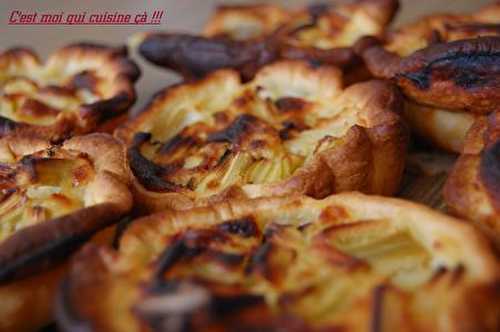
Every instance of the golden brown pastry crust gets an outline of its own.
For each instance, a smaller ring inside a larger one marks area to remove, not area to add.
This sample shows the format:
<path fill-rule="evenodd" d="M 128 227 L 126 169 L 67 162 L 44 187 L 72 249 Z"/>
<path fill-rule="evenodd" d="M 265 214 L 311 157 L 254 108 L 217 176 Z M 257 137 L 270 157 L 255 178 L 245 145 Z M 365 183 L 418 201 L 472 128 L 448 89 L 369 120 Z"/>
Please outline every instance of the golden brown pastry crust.
<path fill-rule="evenodd" d="M 70 274 L 60 289 L 57 306 L 57 322 L 64 332 L 78 328 L 94 332 L 173 331 L 178 331 L 187 326 L 192 331 L 272 330 L 305 331 L 341 330 L 346 331 L 496 331 L 499 325 L 498 281 L 500 275 L 496 260 L 483 238 L 471 226 L 420 205 L 402 200 L 350 193 L 331 196 L 320 201 L 305 197 L 270 198 L 254 200 L 224 202 L 214 206 L 186 211 L 160 213 L 134 221 L 122 238 L 119 252 L 88 245 L 74 260 Z"/>
<path fill-rule="evenodd" d="M 142 33 L 132 37 L 132 46 L 138 48 L 140 54 L 154 64 L 174 70 L 189 78 L 200 78 L 217 69 L 230 68 L 238 70 L 245 80 L 251 79 L 257 70 L 264 65 L 279 59 L 306 60 L 316 64 L 329 64 L 352 70 L 359 76 L 363 73 L 359 70 L 360 58 L 356 55 L 355 44 L 366 36 L 381 36 L 397 10 L 398 0 L 359 0 L 349 4 L 335 5 L 319 4 L 296 10 L 286 9 L 272 5 L 254 5 L 226 6 L 219 8 L 207 24 L 203 34 L 199 36 L 185 34 L 163 33 Z"/>
<path fill-rule="evenodd" d="M 444 197 L 450 212 L 454 214 L 470 220 L 490 238 L 497 248 L 500 248 L 500 130 L 500 113 L 496 112 L 487 117 L 479 118 L 470 130 L 462 153 L 450 174 L 444 189 Z"/>
<path fill-rule="evenodd" d="M 2 221 L 0 248 L 0 295 L 3 299 L 0 305 L 0 331 L 29 331 L 49 322 L 51 315 L 54 290 L 64 268 L 61 264 L 67 256 L 98 231 L 116 221 L 132 208 L 132 197 L 128 188 L 129 178 L 123 147 L 116 139 L 106 134 L 91 134 L 86 136 L 75 137 L 58 146 L 39 140 L 24 138 L 8 143 L 12 138 L 1 140 L 6 145 L 0 151 L 2 162 L 0 178 L 2 193 L 1 211 Z M 83 208 L 72 208 L 73 194 L 67 194 L 62 184 L 59 191 L 49 195 L 43 193 L 53 181 L 52 179 L 64 167 L 61 160 L 89 160 L 88 164 L 77 165 L 71 170 L 74 186 L 85 188 L 81 195 Z M 19 194 L 22 198 L 19 209 L 25 209 L 19 220 L 13 218 L 12 211 L 18 208 L 6 206 L 12 197 Z M 68 212 L 61 213 L 56 210 L 68 206 Z M 37 166 L 53 162 L 57 163 L 44 168 Z M 32 207 L 28 205 L 30 200 L 36 200 Z M 55 207 L 44 201 L 55 201 Z M 7 223 L 15 223 L 9 231 Z M 33 171 L 32 178 L 25 176 Z M 45 215 L 39 221 L 37 215 Z M 29 222 L 25 221 L 29 218 L 34 218 Z M 35 194 L 38 189 L 42 194 Z M 37 214 L 32 216 L 34 210 Z"/>
<path fill-rule="evenodd" d="M 235 40 L 243 40 L 252 38 L 256 38 L 273 33 L 277 29 L 283 24 L 291 18 L 291 13 L 279 6 L 270 4 L 253 4 L 249 5 L 222 5 L 217 7 L 214 13 L 206 24 L 203 30 L 203 35 L 208 37 L 225 36 Z"/>
<path fill-rule="evenodd" d="M 226 70 L 217 71 L 203 80 L 166 89 L 156 95 L 143 113 L 117 131 L 115 135 L 128 144 L 129 163 L 134 174 L 133 187 L 137 204 L 150 212 L 167 208 L 184 209 L 237 197 L 257 197 L 301 193 L 320 198 L 335 192 L 354 190 L 389 195 L 398 190 L 404 163 L 407 139 L 406 129 L 398 114 L 401 109 L 401 97 L 391 85 L 381 81 L 373 81 L 357 84 L 342 91 L 339 71 L 330 67 L 313 68 L 305 63 L 287 61 L 264 67 L 251 82 L 240 84 L 237 72 Z M 202 158 L 194 163 L 193 158 Z M 274 175 L 267 179 L 266 174 Z"/>
<path fill-rule="evenodd" d="M 67 46 L 56 51 L 43 64 L 32 50 L 24 48 L 9 49 L 0 54 L 0 90 L 3 94 L 0 98 L 0 136 L 15 135 L 27 135 L 56 141 L 94 130 L 98 125 L 115 116 L 128 110 L 136 98 L 134 83 L 138 78 L 140 73 L 137 65 L 128 58 L 126 48 L 112 48 L 94 44 L 81 43 Z"/>

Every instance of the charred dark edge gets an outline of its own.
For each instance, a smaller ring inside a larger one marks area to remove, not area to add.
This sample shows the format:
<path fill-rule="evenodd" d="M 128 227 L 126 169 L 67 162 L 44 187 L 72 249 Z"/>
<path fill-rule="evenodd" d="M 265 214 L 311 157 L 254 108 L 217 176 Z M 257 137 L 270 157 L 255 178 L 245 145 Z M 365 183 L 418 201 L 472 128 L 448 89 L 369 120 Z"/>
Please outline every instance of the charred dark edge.
<path fill-rule="evenodd" d="M 84 118 L 96 118 L 97 121 L 100 122 L 107 120 L 121 114 L 126 111 L 134 104 L 136 100 L 136 96 L 135 92 L 131 93 L 125 92 L 127 91 L 122 91 L 116 95 L 111 98 L 97 101 L 91 104 L 85 104 L 80 107 L 80 115 Z"/>
<path fill-rule="evenodd" d="M 217 225 L 217 229 L 225 233 L 234 234 L 246 238 L 258 236 L 260 232 L 258 227 L 254 220 L 251 216 L 246 216 L 248 217 L 244 217 L 237 219 L 229 220 Z"/>
<path fill-rule="evenodd" d="M 239 70 L 243 74 L 252 76 L 256 68 L 275 60 L 277 55 L 272 44 L 264 40 L 236 41 L 225 38 L 205 37 L 186 34 L 174 34 L 157 33 L 148 36 L 138 47 L 139 54 L 147 60 L 155 65 L 176 71 L 188 78 L 201 78 L 213 71 L 224 68 L 231 68 Z"/>
<path fill-rule="evenodd" d="M 143 156 L 140 151 L 140 145 L 151 139 L 151 134 L 142 132 L 140 132 L 135 134 L 133 141 L 127 152 L 127 160 L 128 158 L 130 168 L 133 174 L 144 187 L 148 190 L 159 192 L 174 192 L 182 189 L 179 185 L 163 179 L 161 176 L 166 172 L 166 169 L 156 164 Z"/>
<path fill-rule="evenodd" d="M 248 114 L 242 114 L 235 119 L 229 126 L 224 129 L 220 131 L 209 134 L 206 141 L 209 143 L 214 142 L 225 142 L 235 144 L 238 142 L 240 136 L 245 134 L 258 120 L 255 116 Z"/>
<path fill-rule="evenodd" d="M 127 46 L 123 45 L 112 47 L 105 45 L 93 42 L 79 42 L 77 43 L 69 44 L 58 51 L 70 50 L 74 49 L 79 50 L 95 52 L 106 52 L 112 55 L 112 61 L 113 61 L 119 64 L 120 75 L 123 75 L 129 80 L 133 83 L 137 81 L 141 75 L 141 71 L 138 65 L 132 59 L 128 58 L 128 50 Z"/>
<path fill-rule="evenodd" d="M 116 230 L 114 233 L 112 241 L 112 247 L 117 250 L 117 248 L 118 250 L 120 245 L 120 241 L 122 237 L 125 233 L 128 228 L 132 223 L 135 219 L 130 215 L 127 216 L 123 218 L 117 223 Z"/>
<path fill-rule="evenodd" d="M 401 73 L 408 73 L 416 71 L 420 71 L 424 68 L 436 62 L 454 58 L 467 56 L 486 55 L 491 56 L 500 53 L 500 37 L 494 36 L 489 36 L 487 37 L 480 37 L 476 38 L 459 40 L 445 43 L 437 43 L 416 51 L 410 55 L 404 58 L 398 66 L 396 72 Z"/>
<path fill-rule="evenodd" d="M 185 137 L 179 134 L 173 137 L 162 145 L 158 152 L 161 154 L 167 154 L 175 152 L 178 148 L 185 145 L 187 146 L 191 146 L 196 144 L 196 140 L 192 137 L 191 136 Z"/>
<path fill-rule="evenodd" d="M 396 78 L 401 77 L 405 78 L 413 82 L 416 87 L 422 90 L 430 88 L 430 82 L 433 69 L 434 66 L 440 63 L 449 61 L 451 62 L 458 61 L 472 57 L 476 58 L 479 63 L 481 62 L 480 58 L 488 57 L 486 58 L 498 57 L 500 61 L 500 52 L 491 53 L 487 52 L 465 53 L 460 52 L 455 54 L 432 60 L 420 69 L 412 72 L 404 72 L 396 74 Z M 459 79 L 456 74 L 453 80 L 458 86 L 466 88 L 470 85 L 477 86 L 474 82 L 468 84 L 466 80 Z M 489 81 L 480 80 L 482 86 Z"/>
<path fill-rule="evenodd" d="M 266 237 L 264 237 L 264 241 L 254 252 L 250 258 L 249 262 L 245 269 L 245 273 L 248 274 L 256 270 L 260 271 L 263 275 L 268 276 L 267 261 L 270 254 L 272 252 L 273 246 L 272 242 L 266 240 Z"/>
<path fill-rule="evenodd" d="M 156 268 L 153 273 L 153 275 L 149 283 L 148 292 L 159 292 L 172 289 L 177 286 L 177 280 L 165 280 L 164 276 L 167 271 L 173 267 L 176 263 L 185 258 L 194 257 L 201 253 L 203 248 L 196 245 L 190 246 L 183 237 L 181 237 L 176 239 L 173 243 L 167 246 L 156 262 Z"/>
<path fill-rule="evenodd" d="M 1 116 L 0 117 L 0 137 L 7 135 L 13 132 L 14 132 L 21 127 L 23 127 L 23 124 L 21 124 L 8 118 Z"/>
<path fill-rule="evenodd" d="M 229 266 L 237 266 L 244 262 L 246 256 L 245 255 L 229 253 L 221 251 L 208 249 L 206 252 L 207 255 L 211 257 L 216 261 L 224 265 Z"/>
<path fill-rule="evenodd" d="M 262 305 L 266 303 L 263 297 L 259 295 L 249 294 L 242 294 L 240 295 L 222 297 L 224 296 L 214 296 L 213 303 L 214 311 L 217 316 L 222 316 L 230 314 L 239 311 L 248 307 L 258 305 Z"/>
<path fill-rule="evenodd" d="M 121 216 L 116 208 L 111 204 L 104 203 L 79 210 L 75 213 L 57 218 L 23 229 L 0 244 L 0 283 L 6 283 L 30 276 L 37 272 L 45 270 L 60 262 L 77 249 L 96 232 L 111 224 Z M 84 219 L 87 224 L 81 221 Z"/>
<path fill-rule="evenodd" d="M 487 190 L 488 195 L 493 199 L 493 202 L 496 208 L 500 207 L 500 140 L 491 145 L 486 147 L 482 152 L 480 156 L 479 176 Z"/>
<path fill-rule="evenodd" d="M 91 327 L 91 323 L 80 316 L 77 309 L 73 305 L 71 298 L 71 284 L 72 280 L 70 275 L 64 278 L 59 287 L 56 294 L 54 306 L 54 312 L 56 319 L 56 324 L 58 329 L 64 332 L 93 332 L 93 328 Z"/>

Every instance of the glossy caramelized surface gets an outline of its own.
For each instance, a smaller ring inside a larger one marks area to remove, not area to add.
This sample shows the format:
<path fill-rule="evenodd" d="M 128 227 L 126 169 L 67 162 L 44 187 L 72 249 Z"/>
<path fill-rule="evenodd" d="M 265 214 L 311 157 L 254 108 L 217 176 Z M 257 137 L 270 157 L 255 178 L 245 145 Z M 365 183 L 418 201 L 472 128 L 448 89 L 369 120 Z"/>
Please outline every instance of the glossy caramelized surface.
<path fill-rule="evenodd" d="M 271 199 L 223 204 L 202 210 L 158 214 L 136 221 L 125 234 L 118 254 L 91 247 L 81 253 L 63 290 L 65 308 L 59 316 L 61 322 L 85 322 L 96 331 L 180 331 L 184 328 L 194 331 L 281 331 L 338 331 L 458 331 L 460 326 L 471 326 L 476 331 L 493 331 L 498 322 L 499 304 L 492 287 L 499 277 L 494 257 L 474 231 L 450 218 L 423 207 L 402 201 L 354 194 L 342 194 L 320 201 L 305 198 Z M 95 309 L 87 304 L 98 298 L 102 301 Z M 483 311 L 479 315 L 473 304 L 480 305 Z M 96 273 L 93 277 L 84 273 L 90 269 Z"/>

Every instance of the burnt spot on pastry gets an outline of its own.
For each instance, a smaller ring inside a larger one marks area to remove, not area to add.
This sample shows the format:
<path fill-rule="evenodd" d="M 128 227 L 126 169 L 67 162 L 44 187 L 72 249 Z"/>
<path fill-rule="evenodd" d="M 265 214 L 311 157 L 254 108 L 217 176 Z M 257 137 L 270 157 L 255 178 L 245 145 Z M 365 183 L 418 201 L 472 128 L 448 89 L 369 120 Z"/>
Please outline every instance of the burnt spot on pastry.
<path fill-rule="evenodd" d="M 424 90 L 430 88 L 431 83 L 434 79 L 441 80 L 453 80 L 457 86 L 467 89 L 475 88 L 491 84 L 495 78 L 490 74 L 497 72 L 500 67 L 500 52 L 477 52 L 475 53 L 459 53 L 437 59 L 430 62 L 418 71 L 410 73 L 402 73 L 401 76 L 409 79 L 420 89 Z"/>
<path fill-rule="evenodd" d="M 273 243 L 265 238 L 260 246 L 254 251 L 250 259 L 245 271 L 248 274 L 253 273 L 257 273 L 261 274 L 265 276 L 269 276 L 271 272 L 268 265 L 268 260 L 274 247 Z"/>
<path fill-rule="evenodd" d="M 299 111 L 305 108 L 307 104 L 307 103 L 304 99 L 295 97 L 281 97 L 275 101 L 275 104 L 278 110 L 282 112 L 290 112 Z"/>
<path fill-rule="evenodd" d="M 14 131 L 21 126 L 20 124 L 14 121 L 2 116 L 0 116 L 0 136 L 3 136 L 10 133 Z"/>
<path fill-rule="evenodd" d="M 127 157 L 132 171 L 135 177 L 139 180 L 142 185 L 149 190 L 167 192 L 176 191 L 180 190 L 180 186 L 161 177 L 165 175 L 170 171 L 168 169 L 156 164 L 143 156 L 140 151 L 141 144 L 147 141 L 151 138 L 151 134 L 140 132 L 135 135 L 133 143 L 127 152 Z"/>
<path fill-rule="evenodd" d="M 204 254 L 207 256 L 212 260 L 216 262 L 218 262 L 224 265 L 229 267 L 238 266 L 242 264 L 245 260 L 246 256 L 244 255 L 232 253 L 216 250 L 209 250 Z"/>
<path fill-rule="evenodd" d="M 295 132 L 300 132 L 300 131 L 308 129 L 309 127 L 304 124 L 291 120 L 286 120 L 282 122 L 282 126 L 283 126 L 279 131 L 279 135 L 280 139 L 284 141 L 289 139 L 292 137 L 292 133 Z"/>
<path fill-rule="evenodd" d="M 156 266 L 151 283 L 150 291 L 158 291 L 171 288 L 173 284 L 165 283 L 165 273 L 175 266 L 179 262 L 184 259 L 192 258 L 198 255 L 202 252 L 202 248 L 195 246 L 190 246 L 183 236 L 174 240 L 159 257 L 155 265 Z"/>
<path fill-rule="evenodd" d="M 174 152 L 179 148 L 187 146 L 187 147 L 195 145 L 197 142 L 194 138 L 189 136 L 185 137 L 181 135 L 176 135 L 166 142 L 160 147 L 158 152 L 161 154 L 169 154 Z"/>
<path fill-rule="evenodd" d="M 69 84 L 71 88 L 76 90 L 79 89 L 84 89 L 92 92 L 96 92 L 96 86 L 98 82 L 98 80 L 93 72 L 89 71 L 83 71 L 73 76 Z"/>
<path fill-rule="evenodd" d="M 214 312 L 218 315 L 225 315 L 232 314 L 236 312 L 246 308 L 265 304 L 265 300 L 263 296 L 251 294 L 240 294 L 236 295 L 220 295 L 214 296 L 213 303 Z"/>
<path fill-rule="evenodd" d="M 485 37 L 476 39 L 460 40 L 455 42 L 434 44 L 399 61 L 394 60 L 394 79 L 407 95 L 421 103 L 451 109 L 464 109 L 479 113 L 486 113 L 495 109 L 500 97 L 496 87 L 500 85 L 500 37 Z M 379 66 L 387 65 L 383 59 Z"/>
<path fill-rule="evenodd" d="M 314 3 L 306 7 L 309 14 L 313 19 L 315 21 L 320 17 L 323 15 L 327 14 L 331 9 L 332 8 L 332 4 L 324 3 Z"/>
<path fill-rule="evenodd" d="M 487 189 L 488 194 L 492 196 L 493 200 L 500 203 L 500 139 L 494 143 L 488 146 L 482 151 L 481 156 L 479 168 L 479 174 L 482 181 Z"/>
<path fill-rule="evenodd" d="M 260 232 L 256 223 L 252 217 L 245 217 L 243 218 L 226 221 L 217 226 L 217 229 L 221 231 L 229 234 L 236 235 L 243 237 L 243 238 L 254 237 L 258 236 Z"/>
<path fill-rule="evenodd" d="M 207 138 L 207 142 L 224 142 L 234 144 L 238 144 L 242 138 L 246 135 L 256 127 L 260 121 L 257 117 L 249 114 L 244 114 L 237 117 L 229 126 L 224 129 L 220 131 L 209 134 Z"/>

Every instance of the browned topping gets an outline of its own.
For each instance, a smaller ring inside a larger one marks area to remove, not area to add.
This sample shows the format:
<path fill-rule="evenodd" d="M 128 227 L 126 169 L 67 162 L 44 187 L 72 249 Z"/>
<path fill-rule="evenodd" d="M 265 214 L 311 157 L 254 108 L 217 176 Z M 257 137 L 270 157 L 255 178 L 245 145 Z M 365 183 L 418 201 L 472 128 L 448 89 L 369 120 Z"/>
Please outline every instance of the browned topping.
<path fill-rule="evenodd" d="M 187 146 L 188 147 L 194 145 L 196 145 L 196 140 L 192 137 L 184 137 L 180 135 L 176 135 L 171 139 L 163 144 L 159 150 L 160 155 L 161 154 L 167 154 L 174 153 L 178 148 Z"/>
<path fill-rule="evenodd" d="M 140 151 L 141 144 L 148 140 L 151 135 L 144 133 L 137 133 L 135 136 L 133 145 L 128 149 L 127 155 L 131 169 L 134 174 L 147 189 L 157 191 L 177 191 L 181 187 L 164 179 L 161 177 L 167 173 L 167 169 L 159 166 L 143 156 Z"/>
<path fill-rule="evenodd" d="M 307 103 L 304 99 L 295 97 L 282 97 L 275 101 L 275 104 L 280 111 L 284 112 L 288 112 L 299 111 L 303 109 L 307 104 Z"/>
<path fill-rule="evenodd" d="M 233 144 L 237 144 L 240 142 L 241 138 L 257 128 L 258 124 L 262 121 L 252 115 L 244 114 L 237 117 L 228 127 L 221 131 L 210 134 L 207 138 L 207 142 L 225 142 Z"/>
<path fill-rule="evenodd" d="M 250 217 L 245 217 L 247 218 L 242 218 L 234 220 L 230 220 L 223 223 L 218 226 L 221 231 L 230 233 L 231 234 L 235 234 L 244 237 L 253 237 L 259 235 L 259 231 L 257 226 L 254 220 Z"/>

